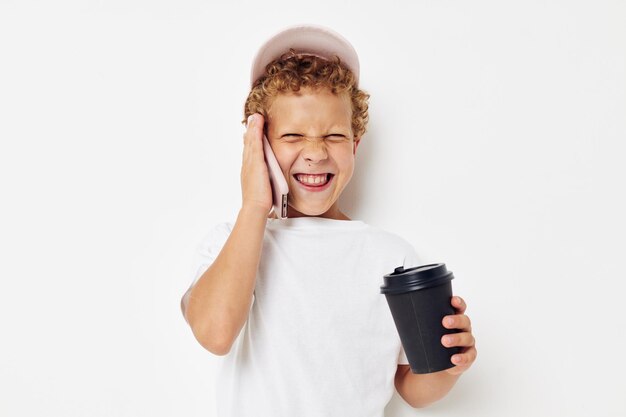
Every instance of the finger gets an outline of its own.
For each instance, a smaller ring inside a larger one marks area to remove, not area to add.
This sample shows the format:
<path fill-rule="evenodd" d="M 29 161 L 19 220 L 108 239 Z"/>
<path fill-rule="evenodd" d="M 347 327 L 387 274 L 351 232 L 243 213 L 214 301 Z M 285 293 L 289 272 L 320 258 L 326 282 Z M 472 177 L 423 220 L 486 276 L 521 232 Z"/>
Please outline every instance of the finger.
<path fill-rule="evenodd" d="M 243 135 L 244 141 L 244 143 L 252 137 L 252 135 L 256 118 L 256 114 L 252 114 L 248 116 L 248 117 L 246 125 L 246 129 Z"/>
<path fill-rule="evenodd" d="M 246 130 L 243 135 L 244 138 L 244 142 L 251 137 L 251 133 L 254 125 L 255 118 L 255 114 L 252 114 L 248 116 L 248 117 L 246 125 Z"/>
<path fill-rule="evenodd" d="M 451 357 L 451 361 L 455 364 L 468 368 L 473 364 L 477 357 L 477 351 L 475 347 L 471 347 L 463 353 L 456 354 Z"/>
<path fill-rule="evenodd" d="M 450 329 L 462 329 L 467 331 L 471 330 L 471 322 L 470 318 L 466 315 L 462 314 L 458 314 L 456 315 L 449 315 L 444 317 L 442 321 L 443 327 Z"/>
<path fill-rule="evenodd" d="M 263 145 L 261 141 L 263 136 L 264 120 L 263 114 L 255 113 L 250 115 L 248 119 L 247 131 L 245 132 L 245 136 L 244 140 L 252 148 L 258 151 L 262 149 Z"/>
<path fill-rule="evenodd" d="M 474 336 L 469 332 L 461 332 L 459 333 L 449 334 L 442 336 L 441 341 L 442 345 L 446 347 L 452 347 L 456 346 L 465 347 L 469 347 L 474 346 L 475 342 Z"/>
<path fill-rule="evenodd" d="M 253 131 L 251 132 L 256 132 L 264 127 L 264 116 L 259 113 L 253 113 L 248 117 L 247 130 L 248 132 Z"/>
<path fill-rule="evenodd" d="M 246 126 L 246 128 L 248 131 L 253 123 L 255 117 L 255 113 L 253 113 L 248 116 Z"/>
<path fill-rule="evenodd" d="M 244 149 L 244 157 L 251 157 L 250 153 L 254 154 L 259 151 L 258 136 L 257 128 L 259 115 L 255 113 L 248 116 L 248 121 L 246 125 L 246 130 L 243 135 Z"/>
<path fill-rule="evenodd" d="M 458 296 L 454 296 L 453 298 L 452 296 L 451 303 L 452 305 L 455 309 L 457 313 L 461 314 L 465 312 L 466 308 L 467 307 L 465 302 L 462 298 Z"/>

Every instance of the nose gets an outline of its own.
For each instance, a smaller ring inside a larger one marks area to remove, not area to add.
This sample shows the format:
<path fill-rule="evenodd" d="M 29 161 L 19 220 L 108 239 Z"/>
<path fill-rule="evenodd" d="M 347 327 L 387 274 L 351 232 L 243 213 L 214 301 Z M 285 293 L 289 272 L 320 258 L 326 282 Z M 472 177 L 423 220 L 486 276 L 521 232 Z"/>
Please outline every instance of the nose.
<path fill-rule="evenodd" d="M 310 140 L 306 140 L 303 148 L 301 152 L 302 157 L 308 162 L 316 163 L 323 160 L 327 159 L 328 157 L 325 141 L 317 139 Z"/>

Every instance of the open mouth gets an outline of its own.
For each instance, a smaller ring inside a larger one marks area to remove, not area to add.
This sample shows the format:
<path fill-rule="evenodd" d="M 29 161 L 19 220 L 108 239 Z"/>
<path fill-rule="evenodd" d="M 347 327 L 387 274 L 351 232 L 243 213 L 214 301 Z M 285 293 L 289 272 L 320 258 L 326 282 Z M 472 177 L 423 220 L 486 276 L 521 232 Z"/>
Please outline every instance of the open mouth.
<path fill-rule="evenodd" d="M 321 187 L 327 184 L 333 178 L 334 174 L 328 173 L 319 175 L 295 174 L 292 176 L 299 182 L 304 185 L 311 187 Z"/>

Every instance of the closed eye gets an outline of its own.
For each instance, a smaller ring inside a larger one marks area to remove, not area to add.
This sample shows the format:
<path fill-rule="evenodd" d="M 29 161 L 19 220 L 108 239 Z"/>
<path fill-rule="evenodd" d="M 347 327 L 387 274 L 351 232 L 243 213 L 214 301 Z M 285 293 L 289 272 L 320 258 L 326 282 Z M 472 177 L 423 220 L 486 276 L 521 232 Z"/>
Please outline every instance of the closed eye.
<path fill-rule="evenodd" d="M 327 137 L 325 138 L 328 139 L 334 142 L 341 142 L 348 141 L 349 139 L 349 138 L 343 135 L 339 134 L 333 134 L 325 136 Z"/>
<path fill-rule="evenodd" d="M 283 134 L 281 138 L 286 140 L 290 142 L 293 142 L 299 140 L 303 138 L 303 135 L 297 134 Z"/>
<path fill-rule="evenodd" d="M 323 136 L 323 139 L 328 140 L 335 142 L 341 142 L 349 140 L 349 138 L 342 134 L 331 134 Z M 290 141 L 293 141 L 301 139 L 310 139 L 307 137 L 301 134 L 288 133 L 281 136 L 281 138 L 284 138 Z M 316 138 L 309 138 L 314 140 Z"/>

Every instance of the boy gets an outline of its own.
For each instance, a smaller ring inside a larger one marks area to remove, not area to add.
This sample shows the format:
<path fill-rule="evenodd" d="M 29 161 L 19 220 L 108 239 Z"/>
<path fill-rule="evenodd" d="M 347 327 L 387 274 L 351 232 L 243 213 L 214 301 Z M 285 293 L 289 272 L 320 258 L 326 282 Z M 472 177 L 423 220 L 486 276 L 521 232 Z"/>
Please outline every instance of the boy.
<path fill-rule="evenodd" d="M 368 120 L 367 94 L 358 88 L 359 67 L 357 54 L 346 40 L 328 28 L 308 25 L 288 28 L 267 41 L 257 53 L 252 70 L 252 88 L 243 110 L 247 119 L 241 175 L 242 205 L 235 223 L 222 223 L 213 228 L 199 248 L 201 258 L 197 275 L 181 302 L 183 313 L 199 343 L 213 354 L 225 356 L 217 384 L 218 412 L 219 417 L 334 416 L 381 416 L 395 389 L 412 407 L 423 407 L 445 396 L 462 372 L 469 368 L 477 355 L 464 301 L 454 296 L 451 302 L 457 313 L 442 320 L 445 328 L 462 330 L 441 339 L 444 346 L 463 346 L 462 353 L 451 357 L 455 367 L 439 372 L 421 375 L 411 373 L 386 300 L 379 290 L 383 276 L 402 264 L 407 268 L 421 264 L 412 246 L 399 237 L 357 220 L 352 220 L 338 208 L 337 199 L 352 177 L 356 152 Z M 288 218 L 282 220 L 268 214 L 272 206 L 272 194 L 261 141 L 265 133 L 289 186 Z"/>

